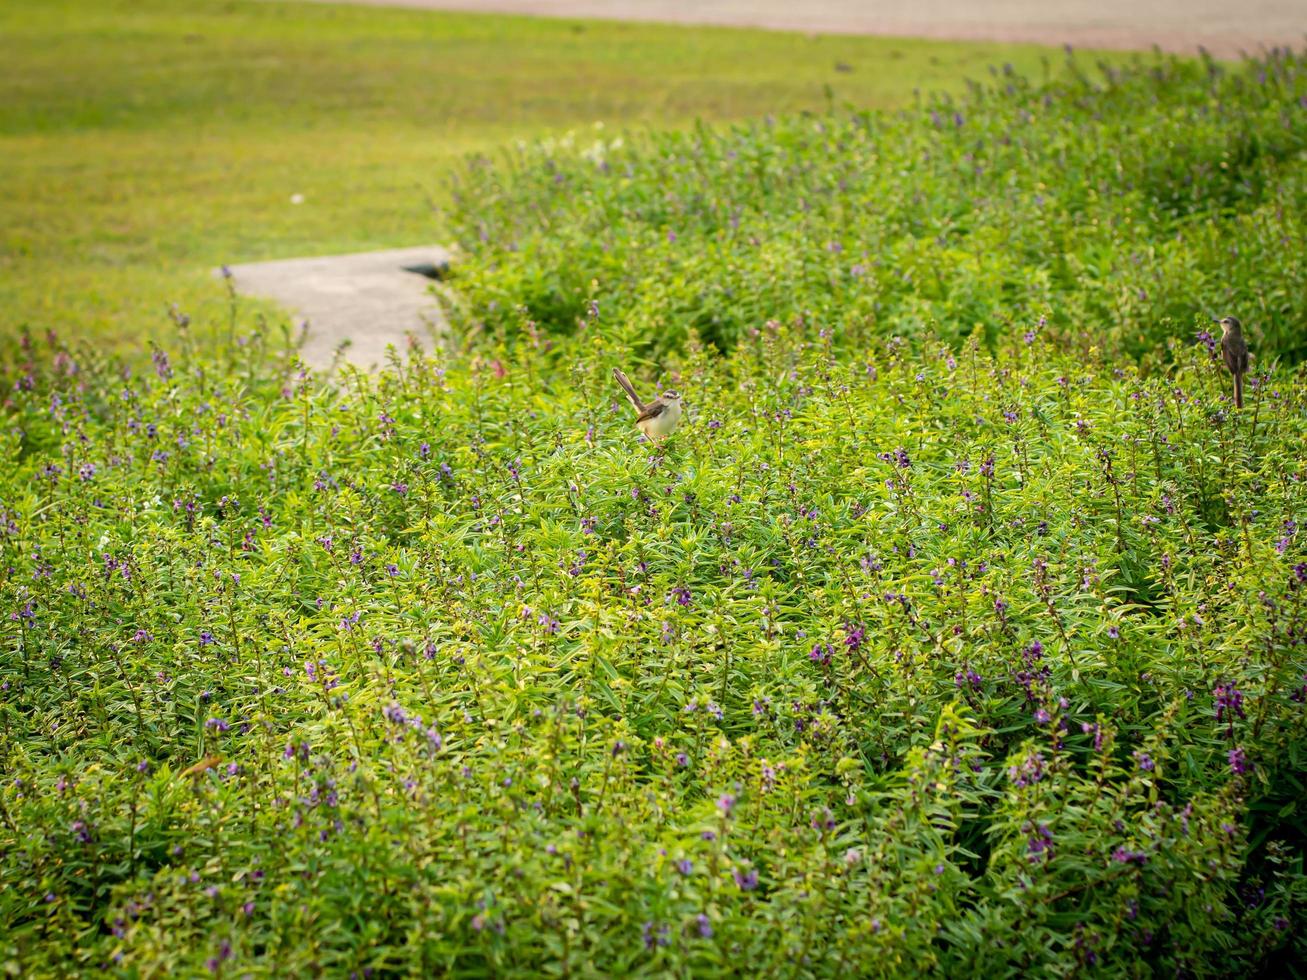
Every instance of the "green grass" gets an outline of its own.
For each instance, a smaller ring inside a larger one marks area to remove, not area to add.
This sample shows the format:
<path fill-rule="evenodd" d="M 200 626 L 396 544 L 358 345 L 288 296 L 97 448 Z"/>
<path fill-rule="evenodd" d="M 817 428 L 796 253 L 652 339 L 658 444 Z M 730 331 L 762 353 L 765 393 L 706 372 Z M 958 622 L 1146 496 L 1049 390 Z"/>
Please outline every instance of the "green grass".
<path fill-rule="evenodd" d="M 627 125 L 733 119 L 826 106 L 828 85 L 837 99 L 878 108 L 906 104 L 916 88 L 954 90 L 998 62 L 1038 71 L 1040 48 L 498 17 L 278 3 L 137 0 L 19 0 L 0 7 L 0 330 L 53 328 L 128 348 L 163 328 L 163 307 L 174 300 L 201 319 L 224 302 L 208 271 L 220 263 L 423 243 L 441 235 L 430 204 L 445 201 L 445 172 L 463 154 L 572 129 L 583 142 L 604 122 L 606 136 Z"/>

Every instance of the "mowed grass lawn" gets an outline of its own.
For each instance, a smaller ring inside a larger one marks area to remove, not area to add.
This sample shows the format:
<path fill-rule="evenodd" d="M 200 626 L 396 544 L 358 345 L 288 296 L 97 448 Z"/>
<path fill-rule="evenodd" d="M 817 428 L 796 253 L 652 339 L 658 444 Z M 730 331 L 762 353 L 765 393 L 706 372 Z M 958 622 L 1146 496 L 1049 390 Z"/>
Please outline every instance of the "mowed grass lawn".
<path fill-rule="evenodd" d="M 1038 48 L 422 12 L 359 7 L 209 0 L 5 0 L 0 15 L 0 329 L 60 330 L 123 351 L 166 329 L 166 305 L 176 302 L 200 324 L 220 319 L 225 299 L 210 270 L 221 263 L 416 244 L 441 238 L 439 207 L 451 167 L 465 154 L 568 131 L 587 141 L 597 127 L 672 126 L 823 107 L 829 99 L 884 108 L 911 102 L 915 90 L 955 90 L 1004 61 L 1038 75 L 1047 52 Z"/>

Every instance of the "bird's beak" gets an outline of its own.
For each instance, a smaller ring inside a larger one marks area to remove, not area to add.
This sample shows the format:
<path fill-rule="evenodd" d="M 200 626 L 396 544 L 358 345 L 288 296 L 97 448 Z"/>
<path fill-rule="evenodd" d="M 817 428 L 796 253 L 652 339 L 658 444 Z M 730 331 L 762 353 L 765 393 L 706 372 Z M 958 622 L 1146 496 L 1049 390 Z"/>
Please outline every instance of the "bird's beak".
<path fill-rule="evenodd" d="M 1210 322 L 1218 324 L 1221 322 L 1219 318 L 1213 317 L 1212 317 Z"/>

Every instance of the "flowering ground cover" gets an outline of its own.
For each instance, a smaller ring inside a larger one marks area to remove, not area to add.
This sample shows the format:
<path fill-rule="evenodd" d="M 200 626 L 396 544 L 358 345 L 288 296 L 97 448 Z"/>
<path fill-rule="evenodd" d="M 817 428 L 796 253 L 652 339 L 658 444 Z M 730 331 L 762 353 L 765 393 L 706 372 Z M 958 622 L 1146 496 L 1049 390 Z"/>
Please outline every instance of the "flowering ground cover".
<path fill-rule="evenodd" d="M 870 320 L 903 337 L 931 329 L 954 342 L 981 326 L 990 337 L 1045 315 L 1055 337 L 1139 359 L 1191 338 L 1194 313 L 1232 309 L 1256 324 L 1261 355 L 1307 356 L 1307 155 L 1307 65 L 1299 54 L 1278 52 L 1264 60 L 1233 65 L 1143 56 L 1130 65 L 1093 65 L 1076 55 L 1032 81 L 1007 66 L 963 99 L 935 98 L 898 113 L 841 111 L 596 143 L 583 154 L 560 152 L 549 143 L 502 161 L 474 160 L 458 188 L 451 223 L 470 260 L 461 271 L 460 288 L 487 327 L 511 332 L 519 306 L 550 331 L 571 329 L 577 309 L 592 292 L 634 341 L 659 352 L 679 346 L 690 328 L 726 347 L 763 320 L 807 315 L 836 330 Z"/>
<path fill-rule="evenodd" d="M 340 385 L 181 353 L 134 377 L 36 340 L 13 395 L 5 488 L 3 954 L 31 974 L 105 965 L 133 972 L 518 972 L 794 970 L 803 974 L 1060 970 L 1227 972 L 1299 956 L 1305 881 L 1301 873 L 1304 698 L 1304 392 L 1301 371 L 1259 375 L 1245 413 L 1232 412 L 1223 375 L 1200 345 L 1162 377 L 1057 352 L 1037 329 L 999 351 L 853 343 L 841 353 L 816 326 L 768 324 L 727 358 L 692 344 L 674 366 L 692 416 L 663 453 L 640 446 L 607 369 L 626 355 L 593 319 L 580 339 L 484 356 L 426 360 Z"/>
<path fill-rule="evenodd" d="M 604 163 L 542 152 L 515 169 L 478 170 L 490 222 L 467 242 L 460 343 L 372 376 L 313 377 L 237 306 L 231 344 L 197 343 L 186 325 L 144 365 L 124 365 L 54 336 L 30 336 L 5 353 L 0 692 L 0 956 L 18 974 L 424 975 L 773 974 L 796 976 L 1282 974 L 1304 960 L 1307 550 L 1301 528 L 1307 472 L 1307 381 L 1276 291 L 1293 303 L 1293 266 L 1226 261 L 1223 273 L 1259 354 L 1241 412 L 1201 317 L 1147 330 L 1135 360 L 1127 316 L 1094 318 L 1089 284 L 1049 291 L 1047 309 L 997 283 L 1008 318 L 912 320 L 906 286 L 862 295 L 817 219 L 786 247 L 830 266 L 785 295 L 744 259 L 698 266 L 692 288 L 774 300 L 779 314 L 729 321 L 693 318 L 669 299 L 657 366 L 632 362 L 631 339 L 655 325 L 610 277 L 664 261 L 668 296 L 689 294 L 692 278 L 662 246 L 712 236 L 614 208 L 593 253 L 582 234 L 604 192 Z M 1301 154 L 1272 141 L 1302 134 L 1299 64 L 1287 55 L 1236 75 L 1168 67 L 1121 82 L 1179 103 L 1208 104 L 1210 85 L 1249 100 L 1263 196 L 1301 195 Z M 840 158 L 800 138 L 820 126 L 896 126 L 932 145 L 1002 98 L 997 89 L 953 108 L 964 122 L 831 116 L 640 144 L 614 179 L 633 189 L 660 146 L 748 138 L 805 155 L 814 171 Z M 688 406 L 682 428 L 659 450 L 639 441 L 611 367 L 624 366 L 642 388 L 674 382 Z M 512 201 L 550 221 L 596 281 L 543 302 L 521 284 L 562 275 L 542 234 L 505 223 Z M 1263 219 L 1295 233 L 1261 198 L 1225 215 L 1243 250 Z M 1050 90 L 1045 119 L 1090 106 L 1118 83 Z M 594 182 L 560 199 L 532 162 Z M 796 171 L 774 171 L 774 193 L 810 200 Z M 1139 217 L 1140 233 L 1186 220 L 1180 206 Z M 1219 149 L 1219 133 L 1192 125 L 1174 134 Z M 1065 257 L 1087 268 L 1092 235 Z M 668 179 L 657 198 L 689 213 Z M 856 315 L 827 297 L 839 280 Z"/>

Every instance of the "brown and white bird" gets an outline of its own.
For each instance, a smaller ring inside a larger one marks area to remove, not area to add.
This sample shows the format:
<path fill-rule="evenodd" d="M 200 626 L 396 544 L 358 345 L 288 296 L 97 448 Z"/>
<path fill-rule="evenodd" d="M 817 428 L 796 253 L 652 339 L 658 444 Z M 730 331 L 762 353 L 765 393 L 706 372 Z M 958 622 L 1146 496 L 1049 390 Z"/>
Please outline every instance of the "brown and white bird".
<path fill-rule="evenodd" d="M 674 391 L 666 391 L 648 403 L 643 402 L 638 396 L 628 378 L 620 369 L 614 368 L 613 375 L 626 394 L 637 414 L 636 425 L 650 441 L 657 443 L 667 438 L 677 427 L 681 418 L 682 408 L 679 394 Z"/>
<path fill-rule="evenodd" d="M 1234 397 L 1236 408 L 1243 408 L 1243 378 L 1248 369 L 1249 360 L 1247 345 L 1242 334 L 1240 321 L 1232 316 L 1227 316 L 1218 321 L 1222 329 L 1221 347 L 1224 364 L 1234 377 Z"/>

